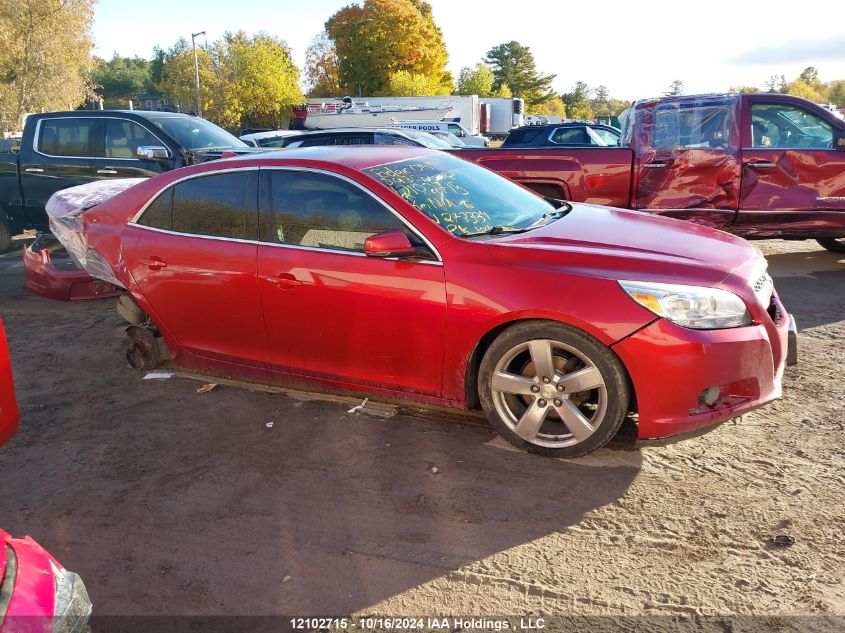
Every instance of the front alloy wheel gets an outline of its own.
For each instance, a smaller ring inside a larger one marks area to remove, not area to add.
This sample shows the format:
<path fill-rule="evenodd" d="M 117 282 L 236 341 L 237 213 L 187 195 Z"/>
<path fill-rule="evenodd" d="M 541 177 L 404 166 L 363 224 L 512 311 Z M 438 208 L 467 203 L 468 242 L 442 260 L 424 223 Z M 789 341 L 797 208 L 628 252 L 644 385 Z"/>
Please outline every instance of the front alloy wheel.
<path fill-rule="evenodd" d="M 609 349 L 585 333 L 561 324 L 542 322 L 529 322 L 511 327 L 498 337 L 485 354 L 479 374 L 480 397 L 488 418 L 495 429 L 513 444 L 527 450 L 557 457 L 576 457 L 597 449 L 613 437 L 626 415 L 630 398 L 627 376 L 618 359 Z"/>

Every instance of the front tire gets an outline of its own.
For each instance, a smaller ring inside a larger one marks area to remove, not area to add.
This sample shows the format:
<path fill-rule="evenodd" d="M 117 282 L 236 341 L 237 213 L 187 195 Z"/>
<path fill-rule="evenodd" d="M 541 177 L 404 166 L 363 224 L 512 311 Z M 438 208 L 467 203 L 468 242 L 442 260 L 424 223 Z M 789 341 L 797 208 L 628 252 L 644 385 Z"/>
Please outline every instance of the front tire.
<path fill-rule="evenodd" d="M 841 253 L 845 253 L 845 238 L 820 238 L 816 240 L 822 247 L 832 252 Z"/>
<path fill-rule="evenodd" d="M 2 215 L 0 211 L 0 254 L 5 253 L 10 248 L 12 241 L 12 237 L 8 222 Z"/>
<path fill-rule="evenodd" d="M 512 326 L 499 335 L 484 354 L 479 371 L 479 396 L 486 415 L 492 427 L 514 446 L 547 456 L 570 458 L 585 455 L 603 446 L 615 435 L 627 414 L 631 393 L 628 377 L 620 361 L 611 350 L 586 333 L 566 325 L 544 321 L 529 321 Z"/>

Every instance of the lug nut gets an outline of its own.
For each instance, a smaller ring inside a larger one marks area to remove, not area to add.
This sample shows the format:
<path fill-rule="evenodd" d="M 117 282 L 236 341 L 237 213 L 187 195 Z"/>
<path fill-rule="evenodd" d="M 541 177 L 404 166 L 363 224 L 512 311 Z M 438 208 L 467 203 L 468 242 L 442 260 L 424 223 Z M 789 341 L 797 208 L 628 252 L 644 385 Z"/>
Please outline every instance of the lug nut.
<path fill-rule="evenodd" d="M 550 383 L 551 381 L 549 377 L 543 377 L 543 379 L 542 379 L 544 383 Z"/>
<path fill-rule="evenodd" d="M 559 383 L 556 387 L 557 391 L 562 392 L 565 390 L 564 385 Z"/>
<path fill-rule="evenodd" d="M 562 400 L 559 398 L 555 398 L 553 402 L 556 407 L 560 407 L 562 404 Z"/>
<path fill-rule="evenodd" d="M 547 402 L 545 399 L 539 399 L 538 401 L 538 405 L 541 407 L 546 407 L 548 403 Z"/>
<path fill-rule="evenodd" d="M 539 392 L 540 388 L 536 385 L 532 385 L 530 388 L 531 392 L 535 393 Z"/>

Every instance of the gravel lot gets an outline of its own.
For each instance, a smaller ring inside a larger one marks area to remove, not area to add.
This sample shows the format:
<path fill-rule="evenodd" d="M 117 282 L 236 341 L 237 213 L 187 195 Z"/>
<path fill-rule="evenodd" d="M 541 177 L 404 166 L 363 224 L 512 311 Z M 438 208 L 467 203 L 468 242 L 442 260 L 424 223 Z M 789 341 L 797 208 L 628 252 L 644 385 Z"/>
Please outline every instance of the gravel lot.
<path fill-rule="evenodd" d="M 707 616 L 752 616 L 758 630 L 832 630 L 845 624 L 845 308 L 845 257 L 823 251 L 813 242 L 760 242 L 785 305 L 797 316 L 801 364 L 786 371 L 784 400 L 699 438 L 662 447 L 634 448 L 630 429 L 599 453 L 567 463 L 504 449 L 481 417 L 382 405 L 349 415 L 352 400 L 226 384 L 200 395 L 196 379 L 145 380 L 123 360 L 124 336 L 112 300 L 57 304 L 28 294 L 18 250 L 0 257 L 0 311 L 9 337 L 22 416 L 21 432 L 0 452 L 0 526 L 15 535 L 30 534 L 85 581 L 98 614 L 305 614 L 378 613 L 394 615 L 604 615 L 618 625 L 622 616 L 681 616 L 688 623 L 717 622 L 719 631 L 741 630 Z M 775 535 L 795 536 L 793 547 L 777 547 L 768 541 Z"/>

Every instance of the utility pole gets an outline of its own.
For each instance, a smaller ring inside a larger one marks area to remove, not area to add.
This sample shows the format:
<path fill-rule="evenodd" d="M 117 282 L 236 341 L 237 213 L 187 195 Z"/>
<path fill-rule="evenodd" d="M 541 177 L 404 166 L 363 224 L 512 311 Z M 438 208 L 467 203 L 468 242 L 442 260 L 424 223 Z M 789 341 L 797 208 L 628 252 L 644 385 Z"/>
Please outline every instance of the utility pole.
<path fill-rule="evenodd" d="M 202 107 L 200 93 L 200 82 L 198 68 L 198 61 L 195 38 L 200 35 L 206 35 L 205 30 L 197 33 L 192 33 L 191 37 L 192 39 L 192 43 L 194 60 L 195 82 L 197 109 L 198 116 L 202 116 Z"/>

